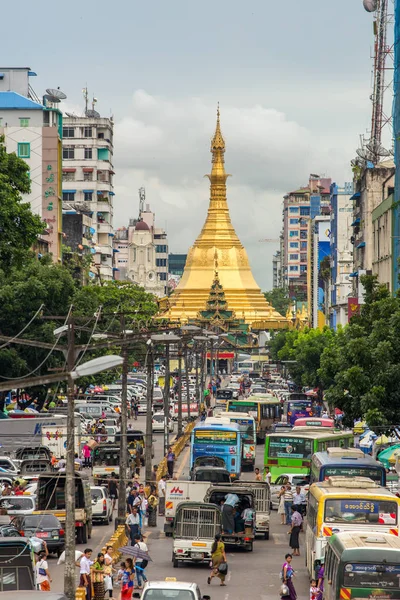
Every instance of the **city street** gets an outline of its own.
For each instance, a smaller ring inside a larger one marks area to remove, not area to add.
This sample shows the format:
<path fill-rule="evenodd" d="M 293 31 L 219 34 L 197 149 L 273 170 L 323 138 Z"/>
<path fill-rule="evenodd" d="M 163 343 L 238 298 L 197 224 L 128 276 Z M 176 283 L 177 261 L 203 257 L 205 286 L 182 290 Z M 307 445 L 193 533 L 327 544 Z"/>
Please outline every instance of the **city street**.
<path fill-rule="evenodd" d="M 226 551 L 229 564 L 229 572 L 227 578 L 227 587 L 220 591 L 217 580 L 213 580 L 211 586 L 207 586 L 208 569 L 204 566 L 181 566 L 177 569 L 172 568 L 172 538 L 166 538 L 163 532 L 163 518 L 158 517 L 157 527 L 146 530 L 146 539 L 153 562 L 149 563 L 146 572 L 149 580 L 163 580 L 167 577 L 175 577 L 179 580 L 197 582 L 203 594 L 211 594 L 212 599 L 243 600 L 251 592 L 251 597 L 256 600 L 270 600 L 278 598 L 280 584 L 279 575 L 286 553 L 290 550 L 288 546 L 288 527 L 280 525 L 280 519 L 276 511 L 272 511 L 271 518 L 272 527 L 269 541 L 258 538 L 252 553 L 241 551 Z M 309 599 L 309 584 L 303 556 L 293 558 L 293 565 L 296 572 L 295 585 L 299 600 Z M 88 544 L 96 554 L 113 533 L 113 523 L 107 526 L 95 524 L 92 537 Z M 52 590 L 63 591 L 63 565 L 58 566 L 54 557 L 48 561 L 53 581 Z M 181 455 L 175 471 L 177 478 L 188 478 L 189 450 L 188 446 Z M 161 433 L 155 433 L 154 438 L 155 455 L 154 465 L 162 458 L 163 438 Z M 257 450 L 257 466 L 262 467 L 264 446 L 258 445 Z M 133 422 L 133 427 L 144 430 L 146 417 L 140 416 L 137 422 Z M 241 479 L 253 479 L 253 473 L 243 473 Z M 304 543 L 304 533 L 300 538 L 301 550 Z M 118 597 L 120 591 L 115 587 L 114 597 Z M 83 550 L 85 546 L 77 546 L 77 548 Z M 77 581 L 79 575 L 77 567 Z"/>

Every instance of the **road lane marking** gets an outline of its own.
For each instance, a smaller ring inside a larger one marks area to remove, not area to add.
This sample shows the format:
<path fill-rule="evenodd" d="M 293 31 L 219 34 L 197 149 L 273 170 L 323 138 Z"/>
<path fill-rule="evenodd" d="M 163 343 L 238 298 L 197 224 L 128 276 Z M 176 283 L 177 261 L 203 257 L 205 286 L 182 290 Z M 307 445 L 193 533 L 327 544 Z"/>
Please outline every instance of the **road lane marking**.
<path fill-rule="evenodd" d="M 189 447 L 185 450 L 183 459 L 176 473 L 177 479 L 180 477 L 186 465 L 187 461 L 189 457 L 190 449 L 190 447 Z"/>

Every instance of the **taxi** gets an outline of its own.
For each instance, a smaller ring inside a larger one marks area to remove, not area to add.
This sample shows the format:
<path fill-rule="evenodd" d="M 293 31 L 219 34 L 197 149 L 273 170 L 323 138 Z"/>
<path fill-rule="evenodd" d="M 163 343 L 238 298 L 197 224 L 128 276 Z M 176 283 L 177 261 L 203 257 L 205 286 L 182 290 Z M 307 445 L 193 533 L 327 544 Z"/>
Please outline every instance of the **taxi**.
<path fill-rule="evenodd" d="M 175 599 L 178 600 L 210 600 L 210 595 L 202 595 L 198 586 L 196 583 L 177 581 L 176 578 L 170 577 L 162 581 L 156 581 L 146 582 L 142 593 L 138 592 L 133 593 L 132 597 L 142 600 L 151 600 L 156 597 L 159 600 Z"/>

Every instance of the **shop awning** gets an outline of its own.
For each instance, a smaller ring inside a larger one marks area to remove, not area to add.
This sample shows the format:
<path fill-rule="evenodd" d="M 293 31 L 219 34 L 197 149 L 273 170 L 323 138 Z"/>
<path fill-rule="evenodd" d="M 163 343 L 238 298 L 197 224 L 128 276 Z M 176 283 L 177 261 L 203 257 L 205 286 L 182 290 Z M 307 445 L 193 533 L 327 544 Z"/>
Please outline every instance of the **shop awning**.
<path fill-rule="evenodd" d="M 94 170 L 94 168 L 90 167 L 84 167 L 83 170 L 83 172 L 93 172 Z"/>
<path fill-rule="evenodd" d="M 352 223 L 351 226 L 355 226 L 359 224 L 360 224 L 361 219 L 359 218 L 361 217 L 357 217 Z"/>
<path fill-rule="evenodd" d="M 76 172 L 76 168 L 62 168 L 62 171 L 66 173 L 71 173 Z"/>
<path fill-rule="evenodd" d="M 352 195 L 354 196 L 351 196 L 350 200 L 354 200 L 360 198 L 361 194 L 362 193 L 358 192 L 354 194 Z"/>
<path fill-rule="evenodd" d="M 366 245 L 364 241 L 360 243 L 356 246 L 357 250 L 358 248 L 362 248 L 366 246 L 364 245 Z"/>
<path fill-rule="evenodd" d="M 350 274 L 349 273 L 349 277 L 357 277 L 358 275 L 358 271 L 354 272 Z"/>

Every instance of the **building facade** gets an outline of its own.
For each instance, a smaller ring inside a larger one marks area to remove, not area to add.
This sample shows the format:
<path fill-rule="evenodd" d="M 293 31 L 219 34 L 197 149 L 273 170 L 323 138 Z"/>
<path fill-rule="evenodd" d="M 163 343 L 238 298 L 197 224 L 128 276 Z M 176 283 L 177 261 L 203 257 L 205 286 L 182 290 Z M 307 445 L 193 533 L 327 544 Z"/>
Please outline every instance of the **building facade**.
<path fill-rule="evenodd" d="M 30 81 L 36 74 L 29 67 L 17 68 L 0 68 L 0 135 L 4 135 L 7 152 L 14 152 L 25 161 L 28 166 L 31 183 L 31 193 L 24 195 L 24 199 L 29 203 L 33 212 L 39 215 L 46 224 L 46 228 L 37 245 L 42 253 L 46 248 L 51 252 L 55 261 L 60 261 L 62 256 L 61 167 L 61 148 L 62 114 L 59 109 L 60 99 L 45 94 L 41 102 L 33 90 Z"/>
<path fill-rule="evenodd" d="M 394 191 L 395 169 L 393 160 L 388 160 L 374 165 L 368 163 L 360 173 L 355 185 L 355 192 L 352 197 L 353 203 L 353 232 L 351 239 L 353 246 L 353 271 L 351 275 L 353 279 L 353 296 L 358 299 L 359 303 L 363 303 L 363 288 L 360 279 L 363 274 L 381 273 L 378 264 L 388 251 L 396 241 L 396 235 L 392 236 L 391 225 L 379 216 L 380 211 L 374 212 Z M 395 289 L 397 266 L 397 261 L 393 261 L 393 276 L 388 282 L 388 274 L 382 275 L 385 279 L 384 283 L 388 283 Z M 379 236 L 374 239 L 374 232 L 380 223 L 385 226 L 385 231 L 381 231 Z M 393 241 L 387 239 L 385 248 L 380 241 L 387 236 Z"/>
<path fill-rule="evenodd" d="M 343 187 L 339 187 L 335 182 L 330 186 L 331 199 L 330 232 L 331 276 L 330 307 L 330 326 L 336 330 L 338 325 L 346 325 L 348 321 L 348 299 L 352 291 L 352 280 L 350 276 L 353 271 L 353 248 L 351 242 L 353 214 L 353 203 L 351 199 L 353 192 L 353 183 L 345 183 Z"/>
<path fill-rule="evenodd" d="M 114 124 L 112 119 L 93 116 L 81 117 L 70 115 L 64 118 L 62 132 L 63 141 L 62 155 L 63 161 L 62 172 L 63 208 L 67 211 L 75 210 L 91 216 L 91 227 L 93 231 L 91 241 L 94 249 L 91 273 L 92 278 L 102 281 L 112 280 L 114 272 L 113 255 L 113 214 L 114 192 L 113 179 L 114 175 L 113 158 L 113 130 Z"/>
<path fill-rule="evenodd" d="M 394 194 L 392 193 L 372 211 L 373 245 L 372 272 L 376 274 L 380 283 L 386 285 L 390 292 L 394 293 L 397 288 L 396 283 L 396 278 L 394 265 L 396 261 L 393 260 L 394 252 L 394 244 L 395 238 L 394 234 L 395 216 L 394 207 L 395 209 Z"/>
<path fill-rule="evenodd" d="M 140 212 L 140 219 L 131 219 L 128 227 L 116 230 L 113 244 L 115 255 L 116 278 L 120 280 L 129 280 L 136 283 L 149 292 L 159 297 L 165 296 L 168 277 L 168 245 L 167 234 L 163 229 L 155 227 L 155 215 L 150 209 L 149 205 L 146 205 L 146 209 Z"/>
<path fill-rule="evenodd" d="M 273 256 L 272 262 L 273 266 L 273 288 L 278 288 L 282 287 L 282 283 L 281 272 L 282 268 L 281 263 L 281 252 L 277 250 Z"/>
<path fill-rule="evenodd" d="M 290 297 L 301 303 L 307 299 L 307 268 L 309 248 L 309 224 L 311 219 L 329 209 L 331 179 L 322 178 L 317 175 L 311 174 L 307 186 L 289 193 L 284 197 L 283 210 L 283 223 L 281 253 L 281 262 L 282 284 L 287 288 Z"/>
<path fill-rule="evenodd" d="M 322 328 L 328 323 L 330 282 L 330 268 L 331 264 L 330 255 L 330 215 L 316 216 L 309 223 L 309 246 L 307 276 L 307 297 L 310 326 L 313 328 Z"/>

